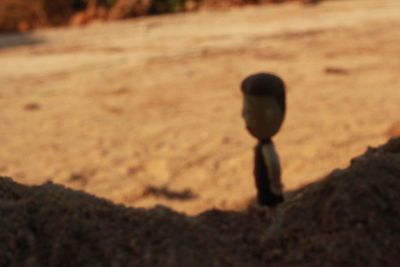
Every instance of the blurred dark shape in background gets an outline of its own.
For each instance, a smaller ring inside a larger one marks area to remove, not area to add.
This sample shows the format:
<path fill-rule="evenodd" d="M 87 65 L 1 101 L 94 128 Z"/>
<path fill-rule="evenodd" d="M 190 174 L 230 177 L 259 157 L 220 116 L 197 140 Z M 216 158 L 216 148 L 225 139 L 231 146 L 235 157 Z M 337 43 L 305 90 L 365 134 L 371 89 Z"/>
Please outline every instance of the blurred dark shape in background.
<path fill-rule="evenodd" d="M 0 32 L 5 32 L 16 31 L 25 32 L 34 28 L 49 26 L 56 26 L 68 24 L 69 21 L 74 14 L 83 10 L 92 10 L 99 6 L 105 5 L 110 0 L 2 0 L 0 3 Z"/>
<path fill-rule="evenodd" d="M 55 1 L 47 0 L 2 0 L 0 3 L 0 31 L 14 31 L 16 30 L 24 32 L 33 28 L 46 25 L 59 25 L 65 23 L 66 19 L 72 14 L 72 6 L 70 0 L 59 0 Z"/>
<path fill-rule="evenodd" d="M 25 32 L 37 28 L 53 26 L 66 25 L 78 26 L 87 24 L 92 21 L 99 21 L 122 19 L 141 16 L 150 15 L 192 11 L 204 8 L 228 8 L 234 6 L 277 3 L 296 1 L 308 4 L 318 3 L 323 0 L 139 0 L 36 0 L 0 0 L 0 33 L 5 32 Z"/>
<path fill-rule="evenodd" d="M 43 41 L 38 38 L 28 34 L 16 33 L 9 33 L 2 35 L 0 41 L 0 50 L 3 49 L 12 47 L 23 46 L 31 46 L 39 44 L 43 42 Z"/>

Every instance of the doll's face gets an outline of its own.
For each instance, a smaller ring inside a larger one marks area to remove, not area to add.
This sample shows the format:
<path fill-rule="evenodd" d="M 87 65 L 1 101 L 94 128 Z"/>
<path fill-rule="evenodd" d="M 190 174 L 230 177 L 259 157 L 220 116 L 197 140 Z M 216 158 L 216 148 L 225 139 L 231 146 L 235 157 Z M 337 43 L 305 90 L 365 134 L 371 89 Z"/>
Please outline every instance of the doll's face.
<path fill-rule="evenodd" d="M 248 95 L 244 94 L 244 97 L 242 115 L 244 119 L 248 130 L 255 138 L 260 139 L 268 139 L 275 135 L 279 130 L 282 124 L 284 116 L 282 108 L 278 102 L 274 97 L 268 96 L 260 96 Z"/>

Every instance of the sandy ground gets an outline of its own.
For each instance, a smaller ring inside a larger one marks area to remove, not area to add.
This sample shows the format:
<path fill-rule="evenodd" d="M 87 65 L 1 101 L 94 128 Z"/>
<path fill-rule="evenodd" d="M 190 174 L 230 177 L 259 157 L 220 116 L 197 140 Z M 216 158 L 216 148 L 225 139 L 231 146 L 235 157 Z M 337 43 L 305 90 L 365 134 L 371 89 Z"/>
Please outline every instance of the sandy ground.
<path fill-rule="evenodd" d="M 0 35 L 0 175 L 13 177 L 16 181 L 27 184 L 40 184 L 49 180 L 127 205 L 145 207 L 161 204 L 191 214 L 215 207 L 226 209 L 241 209 L 255 194 L 252 175 L 252 148 L 255 142 L 245 130 L 240 116 L 241 106 L 240 82 L 246 75 L 261 71 L 278 73 L 287 83 L 288 111 L 284 126 L 275 139 L 283 165 L 283 182 L 287 191 L 318 179 L 333 169 L 347 167 L 351 158 L 365 151 L 367 146 L 384 143 L 388 139 L 387 132 L 400 118 L 400 2 L 396 0 L 355 0 L 351 1 L 327 1 L 312 7 L 296 3 L 271 6 L 249 7 L 220 12 L 205 11 L 198 13 L 146 18 L 103 24 L 94 24 L 81 28 L 61 28 L 38 31 L 28 35 Z"/>
<path fill-rule="evenodd" d="M 208 210 L 196 216 L 186 216 L 160 205 L 152 209 L 130 208 L 49 182 L 39 186 L 28 186 L 16 183 L 9 178 L 0 177 L 0 266 L 52 267 L 75 266 L 151 267 L 224 266 L 238 267 L 283 266 L 397 266 L 400 261 L 400 204 L 400 138 L 392 140 L 384 146 L 368 150 L 366 154 L 352 160 L 350 168 L 333 172 L 321 181 L 306 186 L 287 194 L 287 199 L 282 205 L 282 223 L 279 231 L 270 231 L 271 219 L 269 212 L 251 208 L 244 211 Z"/>

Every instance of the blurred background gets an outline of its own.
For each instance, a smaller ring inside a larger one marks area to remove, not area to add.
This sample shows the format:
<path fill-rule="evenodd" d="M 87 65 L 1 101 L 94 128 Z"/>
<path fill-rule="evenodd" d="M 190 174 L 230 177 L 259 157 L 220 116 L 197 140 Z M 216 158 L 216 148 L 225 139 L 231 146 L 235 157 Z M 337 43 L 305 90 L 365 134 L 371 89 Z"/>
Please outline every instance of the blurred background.
<path fill-rule="evenodd" d="M 71 25 L 83 25 L 95 21 L 100 21 L 124 19 L 134 17 L 172 13 L 187 12 L 206 9 L 225 9 L 236 6 L 252 5 L 272 3 L 280 3 L 299 0 L 3 0 L 0 4 L 0 31 L 25 31 L 35 28 L 40 28 L 48 26 Z M 301 0 L 302 3 L 309 4 L 315 4 L 323 0 Z"/>
<path fill-rule="evenodd" d="M 239 88 L 241 80 L 253 72 L 266 71 L 280 75 L 286 83 L 288 108 L 285 124 L 275 139 L 282 163 L 285 189 L 290 190 L 319 179 L 336 168 L 345 168 L 352 158 L 364 152 L 367 147 L 385 143 L 389 137 L 400 136 L 400 31 L 400 2 L 396 0 L 253 1 L 117 0 L 1 0 L 0 8 L 0 175 L 13 177 L 18 183 L 35 184 L 52 181 L 130 206 L 145 207 L 161 204 L 192 215 L 209 208 L 244 209 L 255 194 L 252 172 L 252 151 L 256 141 L 246 132 L 241 116 L 241 95 Z"/>

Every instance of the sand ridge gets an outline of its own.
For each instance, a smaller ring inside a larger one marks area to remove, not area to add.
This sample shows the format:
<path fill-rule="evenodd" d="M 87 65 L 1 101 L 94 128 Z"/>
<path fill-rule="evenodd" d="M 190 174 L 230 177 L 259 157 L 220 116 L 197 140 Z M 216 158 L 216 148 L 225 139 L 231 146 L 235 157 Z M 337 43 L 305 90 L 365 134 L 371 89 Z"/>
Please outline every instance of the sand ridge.
<path fill-rule="evenodd" d="M 284 208 L 284 226 L 282 232 L 272 235 L 266 230 L 271 221 L 268 213 L 260 213 L 253 210 L 237 211 L 208 210 L 196 216 L 189 217 L 163 206 L 158 206 L 149 210 L 127 207 L 49 182 L 39 186 L 28 186 L 16 183 L 11 178 L 0 178 L 0 266 L 239 266 L 337 266 L 341 265 L 362 266 L 393 266 L 399 261 L 400 243 L 399 203 L 400 177 L 400 138 L 389 141 L 385 146 L 369 149 L 365 154 L 353 159 L 350 168 L 334 171 L 321 181 L 288 193 Z"/>
<path fill-rule="evenodd" d="M 85 27 L 48 29 L 23 35 L 0 35 L 0 175 L 9 176 L 24 184 L 39 184 L 49 181 L 85 191 L 125 205 L 147 207 L 162 204 L 189 214 L 195 214 L 211 208 L 238 209 L 245 206 L 255 194 L 252 173 L 252 151 L 255 141 L 246 131 L 240 115 L 242 101 L 239 86 L 243 78 L 254 72 L 267 71 L 278 73 L 287 84 L 288 110 L 283 127 L 274 140 L 282 162 L 283 182 L 287 191 L 321 178 L 333 168 L 348 166 L 350 159 L 363 152 L 366 146 L 385 143 L 391 128 L 399 119 L 400 88 L 399 69 L 400 12 L 398 0 L 365 0 L 361 1 L 325 1 L 313 7 L 293 3 L 232 9 L 228 11 L 209 11 L 89 25 Z"/>

